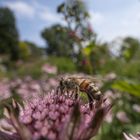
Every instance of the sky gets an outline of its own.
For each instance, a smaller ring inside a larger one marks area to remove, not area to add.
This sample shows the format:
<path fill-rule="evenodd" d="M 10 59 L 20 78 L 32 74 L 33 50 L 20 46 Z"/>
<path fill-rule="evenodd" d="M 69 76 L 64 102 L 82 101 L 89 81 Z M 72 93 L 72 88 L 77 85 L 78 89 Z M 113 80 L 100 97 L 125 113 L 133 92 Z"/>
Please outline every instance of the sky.
<path fill-rule="evenodd" d="M 122 37 L 131 36 L 140 39 L 140 1 L 138 0 L 85 0 L 90 16 L 90 25 L 91 23 L 93 29 L 97 34 L 99 40 L 103 41 L 110 42 L 117 38 Z M 26 40 L 31 41 L 42 47 L 45 46 L 45 42 L 42 38 L 41 35 L 41 31 L 45 28 L 50 26 L 56 23 L 65 24 L 62 16 L 58 14 L 57 14 L 56 10 L 57 6 L 66 0 L 0 0 L 0 7 L 9 7 L 14 13 L 16 17 L 18 32 L 19 30 L 20 40 Z"/>

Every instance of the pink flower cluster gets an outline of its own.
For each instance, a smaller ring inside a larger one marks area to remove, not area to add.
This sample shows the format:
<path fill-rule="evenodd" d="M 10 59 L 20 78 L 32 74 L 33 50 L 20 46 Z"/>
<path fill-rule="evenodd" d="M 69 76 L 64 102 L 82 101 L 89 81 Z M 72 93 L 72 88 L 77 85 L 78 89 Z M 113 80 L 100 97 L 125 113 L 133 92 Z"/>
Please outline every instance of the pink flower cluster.
<path fill-rule="evenodd" d="M 21 122 L 25 124 L 30 130 L 34 139 L 38 139 L 41 137 L 46 137 L 52 140 L 63 140 L 73 136 L 73 140 L 81 140 L 88 139 L 94 136 L 96 133 L 100 125 L 102 120 L 108 111 L 109 111 L 110 107 L 109 105 L 105 105 L 102 109 L 101 106 L 91 111 L 88 106 L 89 105 L 80 105 L 80 101 L 78 102 L 78 106 L 76 111 L 74 112 L 76 105 L 75 100 L 69 97 L 62 95 L 49 94 L 42 99 L 35 100 L 32 102 L 30 102 L 25 110 L 23 110 L 22 114 L 20 117 Z M 96 116 L 100 109 L 101 113 L 98 119 L 97 116 Z M 71 132 L 73 134 L 69 134 L 70 129 L 73 129 L 74 132 Z M 93 121 L 95 121 L 94 119 L 96 118 L 97 123 Z M 74 118 L 79 120 L 76 120 L 73 122 Z M 70 128 L 72 127 L 71 124 L 75 128 Z"/>
<path fill-rule="evenodd" d="M 20 95 L 23 99 L 27 100 L 34 97 L 36 98 L 36 97 L 45 93 L 56 87 L 58 85 L 58 81 L 54 78 L 44 79 L 39 80 L 35 80 L 30 77 L 26 77 L 22 79 L 20 79 L 18 78 L 13 80 L 5 79 L 4 78 L 1 82 L 0 80 L 0 100 L 5 99 L 11 96 L 12 94 L 12 89 L 14 89 L 16 93 Z"/>
<path fill-rule="evenodd" d="M 3 79 L 0 83 L 0 100 L 3 99 L 8 98 L 11 94 L 10 87 L 8 79 Z"/>
<path fill-rule="evenodd" d="M 32 100 L 25 105 L 25 109 L 24 107 L 20 112 L 19 120 L 17 121 L 16 121 L 19 126 L 16 133 L 14 134 L 18 139 L 23 138 L 23 136 L 21 135 L 27 136 L 27 130 L 26 132 L 22 131 L 22 133 L 19 133 L 18 130 L 22 129 L 23 125 L 28 129 L 32 140 L 48 139 L 51 140 L 88 140 L 96 135 L 99 129 L 104 118 L 108 112 L 111 108 L 111 105 L 107 103 L 106 102 L 105 100 L 100 104 L 94 106 L 93 110 L 90 110 L 88 104 L 83 104 L 83 103 L 80 99 L 76 100 L 68 95 L 64 94 L 62 96 L 60 92 L 57 96 L 55 92 L 53 93 L 49 93 L 43 97 L 37 98 Z M 16 116 L 14 119 L 10 119 L 15 121 Z M 14 136 L 12 135 L 11 135 L 12 138 Z M 11 116 L 13 117 L 13 113 Z"/>
<path fill-rule="evenodd" d="M 57 74 L 57 67 L 55 66 L 53 66 L 49 64 L 44 64 L 42 67 L 42 71 L 48 74 Z"/>

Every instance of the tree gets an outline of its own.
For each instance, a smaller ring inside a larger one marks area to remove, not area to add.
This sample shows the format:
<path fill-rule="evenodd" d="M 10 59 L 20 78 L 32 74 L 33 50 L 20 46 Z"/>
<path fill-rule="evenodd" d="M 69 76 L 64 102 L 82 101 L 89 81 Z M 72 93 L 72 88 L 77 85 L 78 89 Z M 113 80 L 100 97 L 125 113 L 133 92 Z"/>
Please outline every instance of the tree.
<path fill-rule="evenodd" d="M 6 8 L 0 8 L 0 54 L 7 54 L 9 55 L 11 60 L 17 60 L 19 58 L 18 41 L 19 37 L 18 39 L 18 31 L 17 31 L 15 18 L 13 13 L 10 9 Z"/>
<path fill-rule="evenodd" d="M 86 47 L 82 49 L 83 55 L 84 53 L 85 58 L 84 62 L 87 62 L 85 63 L 84 64 L 87 72 L 88 71 L 90 73 L 95 73 L 99 72 L 100 69 L 103 68 L 103 67 L 111 57 L 110 52 L 108 46 L 108 44 L 106 43 L 99 43 L 99 42 L 97 43 L 93 41 L 94 42 L 90 42 Z M 83 68 L 83 65 L 82 66 Z"/>
<path fill-rule="evenodd" d="M 27 59 L 31 56 L 31 52 L 29 47 L 27 43 L 25 42 L 20 41 L 19 44 L 19 58 L 22 60 L 29 60 Z"/>
<path fill-rule="evenodd" d="M 122 43 L 121 46 L 120 53 L 120 57 L 122 57 L 127 61 L 129 61 L 135 57 L 135 55 L 137 52 L 140 46 L 140 44 L 138 40 L 134 38 L 130 37 L 125 37 L 127 38 L 124 38 Z"/>
<path fill-rule="evenodd" d="M 47 54 L 51 55 L 64 56 L 69 56 L 71 55 L 73 51 L 73 47 L 71 39 L 70 39 L 68 34 L 69 30 L 67 27 L 64 27 L 58 24 L 57 24 L 55 25 L 54 25 L 49 28 L 47 28 L 43 30 L 41 36 L 42 34 L 42 36 L 45 40 L 47 44 L 48 45 L 46 49 L 47 53 Z"/>
<path fill-rule="evenodd" d="M 73 45 L 77 47 L 78 45 L 78 50 L 76 53 L 76 59 L 74 59 L 77 64 L 77 65 L 81 71 L 81 67 L 84 68 L 84 66 L 87 72 L 88 70 L 88 73 L 92 73 L 91 63 L 88 56 L 83 53 L 83 48 L 87 46 L 85 44 L 96 41 L 96 35 L 93 31 L 91 26 L 89 22 L 89 17 L 90 17 L 84 2 L 81 0 L 66 0 L 68 1 L 64 2 L 58 6 L 57 11 L 58 13 L 62 14 L 67 24 L 67 26 L 70 32 L 70 38 L 72 39 L 73 43 Z"/>
<path fill-rule="evenodd" d="M 87 10 L 84 2 L 80 0 L 71 0 L 73 1 L 67 0 L 67 2 L 64 2 L 58 6 L 57 11 L 58 13 L 62 14 L 65 20 L 70 31 L 71 37 L 73 37 L 74 41 L 79 45 L 80 49 L 82 48 L 82 42 L 91 40 L 94 36 L 95 37 L 91 27 L 88 20 L 89 18 L 89 14 Z"/>
<path fill-rule="evenodd" d="M 31 57 L 33 58 L 42 57 L 40 56 L 45 55 L 45 48 L 42 48 L 35 44 L 35 43 L 28 41 L 24 41 L 27 45 L 30 51 Z"/>

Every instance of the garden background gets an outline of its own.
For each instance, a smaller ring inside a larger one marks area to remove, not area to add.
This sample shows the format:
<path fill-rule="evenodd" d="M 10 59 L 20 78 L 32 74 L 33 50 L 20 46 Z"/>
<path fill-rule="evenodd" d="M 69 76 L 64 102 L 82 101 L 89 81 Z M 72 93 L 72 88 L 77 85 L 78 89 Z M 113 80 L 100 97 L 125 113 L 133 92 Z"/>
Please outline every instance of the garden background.
<path fill-rule="evenodd" d="M 38 1 L 34 0 L 27 1 L 25 0 L 20 1 L 16 0 L 1 0 L 0 3 L 0 100 L 1 102 L 9 97 L 12 97 L 18 100 L 30 98 L 41 92 L 45 93 L 57 88 L 59 75 L 68 75 L 78 74 L 84 77 L 89 76 L 97 79 L 97 85 L 103 94 L 108 98 L 110 103 L 113 104 L 112 109 L 107 116 L 98 134 L 94 139 L 101 140 L 120 140 L 124 139 L 123 132 L 135 134 L 140 130 L 140 37 L 139 25 L 140 19 L 138 8 L 140 10 L 140 2 L 136 0 L 122 1 L 109 0 L 105 2 L 74 0 L 68 0 L 66 1 L 60 0 L 56 2 L 52 1 L 46 2 L 43 0 Z M 3 118 L 3 106 L 0 109 L 0 113 L 1 121 Z"/>

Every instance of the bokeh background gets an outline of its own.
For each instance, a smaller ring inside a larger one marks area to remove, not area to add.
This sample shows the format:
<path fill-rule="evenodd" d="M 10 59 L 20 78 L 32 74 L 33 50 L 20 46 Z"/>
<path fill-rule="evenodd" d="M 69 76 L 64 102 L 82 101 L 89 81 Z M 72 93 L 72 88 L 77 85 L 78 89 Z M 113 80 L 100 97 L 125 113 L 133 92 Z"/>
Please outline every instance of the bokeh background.
<path fill-rule="evenodd" d="M 39 94 L 55 89 L 58 84 L 58 75 L 75 74 L 81 74 L 83 77 L 88 75 L 97 79 L 97 84 L 103 93 L 113 105 L 112 111 L 108 115 L 99 133 L 95 139 L 102 140 L 106 139 L 111 140 L 119 140 L 123 139 L 123 132 L 131 133 L 134 134 L 140 130 L 140 27 L 140 1 L 136 0 L 110 0 L 106 1 L 98 0 L 99 1 L 91 0 L 53 0 L 49 1 L 43 0 L 0 0 L 0 101 L 11 96 L 20 96 L 24 99 L 27 100 Z M 0 115 L 2 118 L 2 107 L 0 110 Z"/>

